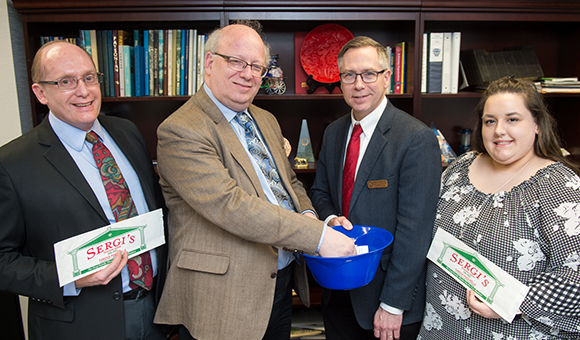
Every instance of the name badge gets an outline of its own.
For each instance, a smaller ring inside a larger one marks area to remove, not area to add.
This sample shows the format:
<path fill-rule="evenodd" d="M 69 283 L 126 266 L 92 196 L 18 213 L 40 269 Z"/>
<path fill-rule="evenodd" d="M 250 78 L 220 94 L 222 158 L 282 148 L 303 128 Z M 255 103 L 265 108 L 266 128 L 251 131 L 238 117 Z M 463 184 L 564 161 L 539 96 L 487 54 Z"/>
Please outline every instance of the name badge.
<path fill-rule="evenodd" d="M 374 180 L 372 181 L 368 181 L 367 183 L 367 187 L 370 189 L 384 188 L 388 187 L 388 181 L 386 180 Z"/>

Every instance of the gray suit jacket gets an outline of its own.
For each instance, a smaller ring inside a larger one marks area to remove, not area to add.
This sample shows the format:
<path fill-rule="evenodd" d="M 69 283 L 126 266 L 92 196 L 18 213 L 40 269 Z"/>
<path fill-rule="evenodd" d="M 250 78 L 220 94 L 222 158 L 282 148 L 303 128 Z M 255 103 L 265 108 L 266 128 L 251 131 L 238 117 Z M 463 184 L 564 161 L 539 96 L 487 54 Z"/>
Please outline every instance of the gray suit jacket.
<path fill-rule="evenodd" d="M 403 324 L 418 322 L 422 319 L 425 300 L 425 277 L 426 255 L 430 243 L 440 184 L 441 167 L 440 150 L 434 133 L 423 123 L 392 105 L 389 101 L 379 121 L 368 145 L 357 174 L 350 203 L 349 220 L 354 224 L 376 226 L 390 231 L 394 237 L 393 243 L 385 249 L 374 280 L 368 285 L 351 291 L 351 298 L 358 322 L 365 329 L 372 329 L 374 315 L 381 301 L 391 306 L 405 310 Z M 310 193 L 315 208 L 323 219 L 332 214 L 342 216 L 342 176 L 344 155 L 351 118 L 349 113 L 335 121 L 326 129 L 317 167 L 316 177 Z M 331 291 L 325 289 L 324 300 L 331 298 Z"/>
<path fill-rule="evenodd" d="M 123 295 L 120 275 L 104 286 L 84 288 L 78 297 L 64 297 L 57 278 L 53 244 L 61 240 L 110 224 L 92 190 L 73 160 L 52 129 L 47 118 L 41 124 L 26 134 L 0 148 L 0 289 L 30 297 L 29 304 L 29 334 L 31 339 L 125 339 Z M 126 156 L 139 177 L 145 198 L 151 211 L 162 206 L 161 195 L 154 170 L 144 140 L 135 125 L 127 120 L 100 115 L 99 120 Z M 163 277 L 166 250 L 162 248 L 157 250 L 160 270 L 158 277 Z"/>
<path fill-rule="evenodd" d="M 156 323 L 185 325 L 195 339 L 261 339 L 266 329 L 273 303 L 276 280 L 278 248 L 315 253 L 323 228 L 323 222 L 291 212 L 268 202 L 247 153 L 225 117 L 202 89 L 162 123 L 158 129 L 158 169 L 162 188 L 169 211 L 169 252 L 170 266 L 166 285 L 155 318 Z M 251 105 L 249 109 L 271 153 L 282 180 L 298 210 L 313 209 L 302 185 L 297 179 L 284 152 L 282 134 L 276 119 L 268 112 Z M 308 305 L 308 291 L 304 267 L 294 279 L 301 297 Z"/>

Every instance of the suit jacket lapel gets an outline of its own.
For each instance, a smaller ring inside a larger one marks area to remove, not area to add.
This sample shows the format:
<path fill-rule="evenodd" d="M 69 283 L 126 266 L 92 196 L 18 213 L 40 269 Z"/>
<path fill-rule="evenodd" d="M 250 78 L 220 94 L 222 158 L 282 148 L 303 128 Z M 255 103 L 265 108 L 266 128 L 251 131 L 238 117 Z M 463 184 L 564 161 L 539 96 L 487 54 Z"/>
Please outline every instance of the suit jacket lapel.
<path fill-rule="evenodd" d="M 233 129 L 222 113 L 202 88 L 196 95 L 199 107 L 215 122 L 218 134 L 223 140 L 225 145 L 225 149 L 229 151 L 234 159 L 238 162 L 250 180 L 258 196 L 266 198 L 261 186 L 253 166 L 245 150 Z"/>
<path fill-rule="evenodd" d="M 45 158 L 56 168 L 102 217 L 104 222 L 108 223 L 108 220 L 91 188 L 78 168 L 76 164 L 66 149 L 53 131 L 47 118 L 39 125 L 39 144 L 48 146 L 47 150 L 44 154 Z"/>
<path fill-rule="evenodd" d="M 379 158 L 379 155 L 388 143 L 388 139 L 386 135 L 390 128 L 394 114 L 394 108 L 389 101 L 372 135 L 358 170 L 353 189 L 351 199 L 351 207 L 352 207 L 368 180 L 370 174 L 373 169 L 375 164 Z"/>

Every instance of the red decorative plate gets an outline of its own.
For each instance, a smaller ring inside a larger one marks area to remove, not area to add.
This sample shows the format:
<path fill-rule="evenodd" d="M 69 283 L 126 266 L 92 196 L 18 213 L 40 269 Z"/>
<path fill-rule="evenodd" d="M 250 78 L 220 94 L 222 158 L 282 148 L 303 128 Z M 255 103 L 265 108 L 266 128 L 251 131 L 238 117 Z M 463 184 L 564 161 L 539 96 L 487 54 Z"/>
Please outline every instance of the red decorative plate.
<path fill-rule="evenodd" d="M 335 24 L 324 24 L 312 30 L 305 38 L 302 44 L 300 52 L 300 58 L 301 64 L 307 75 L 312 75 L 314 80 L 323 83 L 333 83 L 340 80 L 337 59 L 338 54 L 341 48 L 350 40 L 355 37 L 350 31 L 341 25 Z"/>

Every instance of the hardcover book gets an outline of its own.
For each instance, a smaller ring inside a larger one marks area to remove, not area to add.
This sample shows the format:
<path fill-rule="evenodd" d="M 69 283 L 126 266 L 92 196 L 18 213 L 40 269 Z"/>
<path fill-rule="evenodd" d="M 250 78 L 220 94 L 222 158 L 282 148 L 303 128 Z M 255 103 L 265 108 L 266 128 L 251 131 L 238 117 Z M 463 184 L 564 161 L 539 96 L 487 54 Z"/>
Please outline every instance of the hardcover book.
<path fill-rule="evenodd" d="M 431 32 L 429 41 L 428 82 L 428 93 L 441 93 L 442 75 L 443 51 L 443 33 L 435 33 Z"/>

